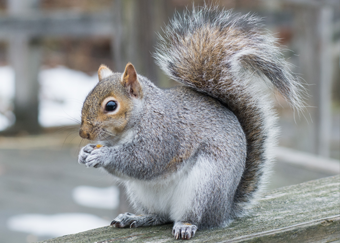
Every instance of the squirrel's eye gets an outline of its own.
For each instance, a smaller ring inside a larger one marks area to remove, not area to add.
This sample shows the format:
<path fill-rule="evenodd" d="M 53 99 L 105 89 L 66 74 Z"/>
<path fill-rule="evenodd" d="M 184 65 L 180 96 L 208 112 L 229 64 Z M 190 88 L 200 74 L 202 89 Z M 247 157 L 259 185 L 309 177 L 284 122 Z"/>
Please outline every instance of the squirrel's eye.
<path fill-rule="evenodd" d="M 107 103 L 105 107 L 105 110 L 109 112 L 112 111 L 116 110 L 117 106 L 117 105 L 116 101 L 111 101 L 107 102 Z"/>

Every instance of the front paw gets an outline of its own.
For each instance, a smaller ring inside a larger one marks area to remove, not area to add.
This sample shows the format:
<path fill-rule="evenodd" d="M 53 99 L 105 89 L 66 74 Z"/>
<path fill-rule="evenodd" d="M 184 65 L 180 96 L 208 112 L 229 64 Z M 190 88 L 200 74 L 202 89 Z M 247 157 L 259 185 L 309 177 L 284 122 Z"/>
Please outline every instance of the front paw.
<path fill-rule="evenodd" d="M 86 159 L 85 164 L 88 167 L 92 167 L 97 168 L 106 166 L 109 162 L 109 153 L 108 148 L 104 147 L 97 149 L 95 149 L 88 155 Z"/>
<path fill-rule="evenodd" d="M 88 163 L 86 161 L 87 158 L 94 149 L 97 146 L 94 144 L 89 144 L 85 146 L 81 149 L 81 150 L 78 157 L 78 163 L 80 164 L 84 164 Z"/>
<path fill-rule="evenodd" d="M 128 213 L 120 214 L 110 223 L 111 227 L 122 228 L 128 227 L 133 228 L 137 227 L 137 225 L 136 223 L 139 217 L 134 214 L 130 213 L 126 212 Z"/>

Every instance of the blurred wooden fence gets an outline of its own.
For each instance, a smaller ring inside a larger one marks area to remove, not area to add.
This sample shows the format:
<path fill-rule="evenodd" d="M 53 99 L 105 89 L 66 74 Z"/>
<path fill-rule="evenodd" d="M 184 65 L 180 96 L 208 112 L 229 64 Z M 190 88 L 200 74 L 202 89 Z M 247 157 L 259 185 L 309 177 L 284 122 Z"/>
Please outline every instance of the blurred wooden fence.
<path fill-rule="evenodd" d="M 40 127 L 38 121 L 38 73 L 41 62 L 41 39 L 48 37 L 66 37 L 89 38 L 95 36 L 101 36 L 112 37 L 112 48 L 117 70 L 123 70 L 125 64 L 129 61 L 133 62 L 139 71 L 161 86 L 164 86 L 161 72 L 155 67 L 151 54 L 156 36 L 155 32 L 166 21 L 173 11 L 170 1 L 115 0 L 111 10 L 106 12 L 92 13 L 64 12 L 53 12 L 47 13 L 38 10 L 39 0 L 8 0 L 8 16 L 0 16 L 0 39 L 9 41 L 9 60 L 15 71 L 16 88 L 15 89 L 14 110 L 16 121 L 13 127 L 8 130 L 10 133 L 23 130 L 29 132 L 40 132 Z M 327 157 L 329 156 L 331 122 L 331 88 L 332 68 L 331 45 L 333 9 L 339 7 L 339 0 L 279 0 L 279 1 L 293 4 L 296 8 L 294 13 L 295 19 L 295 35 L 297 44 L 299 48 L 300 70 L 304 79 L 309 83 L 310 97 L 308 104 L 312 106 L 309 110 L 312 115 L 311 131 L 309 144 L 312 152 Z"/>
<path fill-rule="evenodd" d="M 123 70 L 125 65 L 128 61 L 133 62 L 139 71 L 153 80 L 160 80 L 158 72 L 151 55 L 153 48 L 156 29 L 163 23 L 169 14 L 168 1 L 155 1 L 156 5 L 146 1 L 139 1 L 135 0 L 123 1 L 115 0 L 111 11 L 95 13 L 57 12 L 46 13 L 38 10 L 40 0 L 8 0 L 8 16 L 0 16 L 0 39 L 8 41 L 9 45 L 9 60 L 15 71 L 15 88 L 14 111 L 16 119 L 14 126 L 4 133 L 15 133 L 19 131 L 24 131 L 35 134 L 41 130 L 38 121 L 38 94 L 39 90 L 38 81 L 38 74 L 41 61 L 41 39 L 48 37 L 88 38 L 96 36 L 111 37 L 113 53 L 116 65 L 113 69 L 118 70 Z"/>

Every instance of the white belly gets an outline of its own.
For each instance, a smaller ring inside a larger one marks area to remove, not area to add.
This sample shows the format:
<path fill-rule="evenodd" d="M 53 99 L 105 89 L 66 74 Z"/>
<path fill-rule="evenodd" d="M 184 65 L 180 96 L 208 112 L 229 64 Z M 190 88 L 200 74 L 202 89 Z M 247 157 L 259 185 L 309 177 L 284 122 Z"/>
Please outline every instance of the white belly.
<path fill-rule="evenodd" d="M 170 179 L 162 179 L 158 181 L 148 181 L 150 182 L 135 180 L 130 180 L 126 181 L 127 191 L 131 201 L 138 209 L 140 204 L 141 205 L 148 210 L 148 213 L 157 214 L 161 214 L 169 217 L 171 220 L 176 221 L 180 219 L 187 211 L 191 209 L 194 197 L 196 194 L 197 190 L 202 190 L 204 182 L 209 179 L 213 169 L 210 163 L 205 159 L 201 158 L 195 163 L 193 167 L 187 166 L 175 174 L 170 176 Z"/>

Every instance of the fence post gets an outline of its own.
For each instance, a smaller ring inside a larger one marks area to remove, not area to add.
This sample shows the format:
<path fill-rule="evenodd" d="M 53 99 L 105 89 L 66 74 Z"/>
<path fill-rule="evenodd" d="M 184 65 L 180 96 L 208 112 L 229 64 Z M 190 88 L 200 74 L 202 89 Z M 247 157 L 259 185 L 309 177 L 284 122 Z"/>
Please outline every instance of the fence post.
<path fill-rule="evenodd" d="M 295 28 L 298 38 L 296 43 L 299 51 L 299 65 L 301 75 L 309 85 L 308 87 L 310 95 L 308 103 L 309 106 L 308 111 L 312 114 L 312 121 L 309 121 L 310 131 L 311 134 L 303 134 L 309 138 L 305 146 L 309 148 L 310 152 L 320 155 L 324 157 L 329 157 L 330 153 L 331 121 L 331 104 L 332 60 L 332 21 L 333 11 L 332 7 L 327 5 L 319 6 L 305 5 L 297 6 L 297 11 L 295 11 Z"/>
<path fill-rule="evenodd" d="M 15 87 L 14 108 L 14 112 L 16 119 L 15 124 L 6 131 L 8 133 L 17 133 L 23 131 L 30 133 L 38 133 L 41 129 L 38 119 L 39 111 L 39 102 L 38 98 L 39 90 L 38 76 L 41 60 L 41 49 L 39 40 L 23 34 L 21 32 L 14 34 L 9 38 L 9 47 L 8 52 L 10 64 L 14 68 L 15 76 Z M 33 10 L 38 9 L 39 1 L 37 0 L 7 0 L 9 15 L 22 15 Z"/>

